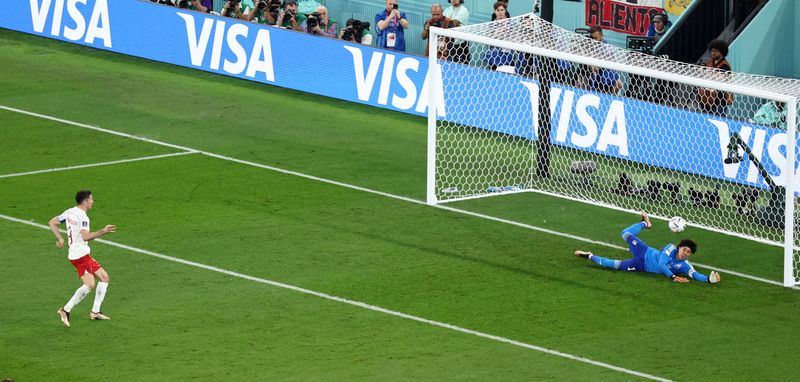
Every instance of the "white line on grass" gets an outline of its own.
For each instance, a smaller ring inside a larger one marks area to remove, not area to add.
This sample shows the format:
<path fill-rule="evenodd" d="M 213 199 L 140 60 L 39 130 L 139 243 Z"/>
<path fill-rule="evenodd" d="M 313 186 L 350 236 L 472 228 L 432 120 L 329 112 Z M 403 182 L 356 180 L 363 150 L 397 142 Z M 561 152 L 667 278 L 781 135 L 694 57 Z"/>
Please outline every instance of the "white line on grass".
<path fill-rule="evenodd" d="M 97 239 L 93 241 L 126 250 L 219 273 L 255 282 L 269 285 L 302 293 L 345 304 L 410 320 L 467 334 L 508 344 L 588 364 L 605 368 L 627 374 L 657 381 L 671 381 L 664 378 L 632 370 L 559 351 L 502 337 L 404 313 L 365 303 L 279 282 L 240 273 L 196 262 L 162 254 L 102 239 Z M 0 218 L 10 221 L 49 230 L 49 226 L 0 214 Z"/>
<path fill-rule="evenodd" d="M 45 119 L 92 130 L 159 145 L 202 154 L 211 157 L 277 172 L 329 184 L 382 196 L 411 203 L 428 206 L 427 202 L 414 199 L 324 178 L 249 161 L 159 141 L 77 122 L 6 106 L 0 104 L 0 109 Z M 431 206 L 433 207 L 457 213 L 511 225 L 526 229 L 583 242 L 623 250 L 628 248 L 613 244 L 582 237 L 548 229 L 514 221 L 442 205 Z M 751 280 L 779 286 L 784 285 L 779 282 L 699 263 L 692 264 L 708 269 L 726 273 Z M 799 286 L 792 288 L 800 290 Z"/>
<path fill-rule="evenodd" d="M 197 153 L 197 151 L 183 151 L 183 152 L 164 154 L 159 155 L 142 157 L 119 160 L 114 161 L 102 162 L 80 165 L 46 169 L 26 172 L 0 175 L 0 179 L 14 177 L 37 174 L 54 172 L 86 168 L 134 162 L 171 157 Z"/>

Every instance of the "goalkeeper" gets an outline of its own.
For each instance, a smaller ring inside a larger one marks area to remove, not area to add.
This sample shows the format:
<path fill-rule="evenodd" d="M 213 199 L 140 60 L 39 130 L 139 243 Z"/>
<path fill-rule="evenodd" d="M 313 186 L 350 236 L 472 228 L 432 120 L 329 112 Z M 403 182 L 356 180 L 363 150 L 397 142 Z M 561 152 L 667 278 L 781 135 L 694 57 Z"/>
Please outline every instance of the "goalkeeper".
<path fill-rule="evenodd" d="M 647 214 L 642 213 L 642 221 L 632 225 L 622 231 L 622 238 L 628 243 L 629 249 L 633 257 L 626 260 L 614 260 L 601 257 L 585 251 L 575 251 L 575 255 L 588 259 L 604 267 L 626 271 L 642 271 L 662 274 L 678 283 L 688 283 L 690 279 L 678 275 L 684 274 L 693 279 L 701 282 L 718 283 L 720 279 L 720 274 L 713 270 L 709 276 L 696 271 L 687 260 L 697 250 L 697 245 L 694 241 L 687 239 L 682 240 L 678 245 L 668 244 L 660 251 L 650 247 L 636 236 L 644 228 L 650 228 L 652 225 Z"/>

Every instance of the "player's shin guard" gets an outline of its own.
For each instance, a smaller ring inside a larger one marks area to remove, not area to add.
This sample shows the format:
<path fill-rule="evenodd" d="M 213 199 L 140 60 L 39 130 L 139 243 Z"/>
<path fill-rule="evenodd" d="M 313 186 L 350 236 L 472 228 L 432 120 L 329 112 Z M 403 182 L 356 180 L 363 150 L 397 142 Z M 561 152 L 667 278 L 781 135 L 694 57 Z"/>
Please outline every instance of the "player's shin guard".
<path fill-rule="evenodd" d="M 619 269 L 620 263 L 622 263 L 618 260 L 613 260 L 602 257 L 595 255 L 593 255 L 589 257 L 591 261 L 604 267 L 614 269 Z"/>
<path fill-rule="evenodd" d="M 80 302 L 90 293 L 91 289 L 84 284 L 84 285 L 77 289 L 73 296 L 63 308 L 66 312 L 70 312 L 74 306 Z"/>
<path fill-rule="evenodd" d="M 95 298 L 92 310 L 92 312 L 101 312 L 100 308 L 105 296 L 108 285 L 108 282 L 98 282 L 97 285 Z"/>

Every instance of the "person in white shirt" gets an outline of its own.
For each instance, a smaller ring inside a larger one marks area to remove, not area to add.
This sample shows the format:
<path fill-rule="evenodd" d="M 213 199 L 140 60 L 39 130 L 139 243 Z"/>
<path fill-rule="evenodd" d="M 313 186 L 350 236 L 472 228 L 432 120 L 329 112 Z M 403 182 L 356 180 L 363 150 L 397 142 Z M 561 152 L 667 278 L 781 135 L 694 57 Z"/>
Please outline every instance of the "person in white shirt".
<path fill-rule="evenodd" d="M 455 23 L 457 27 L 464 26 L 469 24 L 469 10 L 462 4 L 463 0 L 449 0 L 451 5 L 444 10 L 444 17 L 457 22 Z M 457 39 L 453 41 L 449 55 L 451 61 L 468 64 L 470 60 L 469 46 L 466 41 Z"/>
<path fill-rule="evenodd" d="M 102 229 L 94 232 L 90 231 L 90 221 L 86 212 L 93 207 L 94 200 L 90 190 L 82 190 L 77 192 L 75 198 L 77 205 L 52 218 L 48 224 L 57 240 L 56 245 L 59 249 L 64 247 L 64 239 L 58 228 L 59 224 L 66 223 L 69 249 L 67 257 L 76 269 L 79 277 L 84 284 L 76 290 L 73 296 L 64 307 L 60 308 L 57 312 L 66 327 L 70 327 L 70 313 L 73 307 L 85 298 L 95 287 L 95 276 L 98 280 L 94 303 L 89 316 L 91 320 L 109 320 L 110 318 L 102 313 L 100 308 L 105 296 L 109 281 L 109 275 L 90 255 L 90 250 L 88 242 L 111 232 L 115 232 L 116 225 L 107 225 Z"/>

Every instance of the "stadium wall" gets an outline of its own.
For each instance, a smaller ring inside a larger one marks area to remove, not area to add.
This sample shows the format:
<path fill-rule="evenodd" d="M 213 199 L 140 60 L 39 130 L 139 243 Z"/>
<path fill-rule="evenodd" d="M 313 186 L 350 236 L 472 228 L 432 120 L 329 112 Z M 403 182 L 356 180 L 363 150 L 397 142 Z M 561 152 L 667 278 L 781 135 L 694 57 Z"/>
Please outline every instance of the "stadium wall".
<path fill-rule="evenodd" d="M 792 78 L 800 78 L 800 49 L 797 45 L 800 41 L 800 5 L 794 0 L 772 0 L 766 4 L 762 10 L 750 23 L 731 45 L 728 59 L 735 71 L 740 72 Z"/>
<path fill-rule="evenodd" d="M 424 58 L 221 17 L 156 5 L 147 1 L 125 0 L 11 0 L 8 6 L 24 12 L 0 12 L 0 27 L 101 49 L 387 109 L 423 116 L 427 113 L 428 60 Z M 777 182 L 783 181 L 782 171 L 786 133 L 764 126 L 752 126 L 739 121 L 563 86 L 555 86 L 551 91 L 550 112 L 554 126 L 550 140 L 556 145 L 758 187 L 767 187 L 749 161 L 723 166 L 730 135 L 737 131 L 750 146 Z M 446 86 L 437 109 L 438 117 L 452 122 L 534 139 L 538 83 L 528 78 L 450 63 L 435 73 L 445 79 L 455 76 L 470 89 Z M 518 119 L 507 118 L 505 110 L 517 110 Z M 449 110 L 455 101 L 469 109 Z M 689 142 L 695 143 L 691 150 L 682 150 Z M 681 150 L 681 160 L 675 161 L 676 150 Z M 687 121 L 679 127 L 672 121 Z M 495 92 L 499 86 L 509 91 Z"/>

